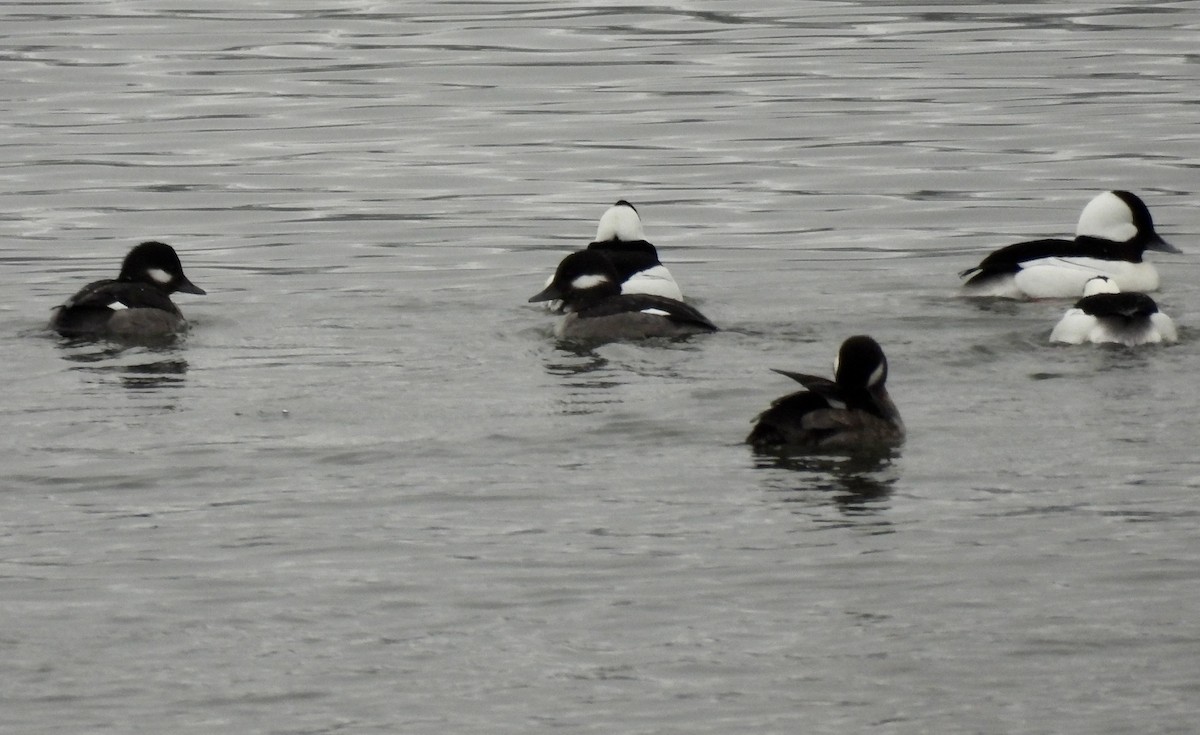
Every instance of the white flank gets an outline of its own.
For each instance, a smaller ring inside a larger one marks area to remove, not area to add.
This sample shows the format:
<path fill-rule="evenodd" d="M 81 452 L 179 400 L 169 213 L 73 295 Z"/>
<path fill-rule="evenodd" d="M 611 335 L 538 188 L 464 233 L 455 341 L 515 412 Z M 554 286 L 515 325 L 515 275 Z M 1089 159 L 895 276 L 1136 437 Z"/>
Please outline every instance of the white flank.
<path fill-rule="evenodd" d="M 683 301 L 683 293 L 665 266 L 659 265 L 634 274 L 622 284 L 622 293 L 631 294 L 645 294 L 661 296 L 679 301 Z"/>
<path fill-rule="evenodd" d="M 1050 336 L 1050 341 L 1054 343 L 1081 344 L 1089 339 L 1090 334 L 1096 326 L 1098 320 L 1077 308 L 1070 308 L 1053 329 Z"/>
<path fill-rule="evenodd" d="M 160 284 L 168 284 L 173 280 L 171 275 L 161 269 L 151 268 L 146 271 L 151 278 L 151 279 Z"/>
<path fill-rule="evenodd" d="M 966 295 L 974 297 L 989 297 L 1015 299 L 1021 299 L 1027 297 L 1018 286 L 1015 279 L 1012 275 L 988 279 L 984 285 L 964 285 L 963 291 Z"/>
<path fill-rule="evenodd" d="M 1159 312 L 1154 314 L 1150 318 L 1152 328 L 1156 330 L 1163 342 L 1172 343 L 1176 342 L 1178 339 L 1176 327 L 1170 317 L 1165 314 Z"/>
<path fill-rule="evenodd" d="M 1079 309 L 1073 308 L 1068 310 L 1052 331 L 1049 341 L 1077 345 L 1085 342 L 1098 344 L 1111 343 L 1121 344 L 1132 347 L 1144 344 L 1173 343 L 1177 341 L 1177 331 L 1171 319 L 1161 312 L 1151 315 L 1148 321 L 1137 323 L 1126 328 L 1111 320 L 1098 319 L 1085 313 Z"/>
<path fill-rule="evenodd" d="M 1117 242 L 1126 242 L 1137 235 L 1137 229 L 1133 222 L 1133 216 L 1129 207 L 1122 199 L 1111 192 L 1106 192 L 1093 198 L 1085 207 L 1080 216 L 1076 230 L 1076 236 L 1089 236 Z"/>
<path fill-rule="evenodd" d="M 1111 279 L 1119 291 L 1151 292 L 1158 289 L 1159 279 L 1156 268 L 1149 262 L 1136 263 L 1088 258 L 1045 258 L 1027 262 L 1014 278 L 1015 286 L 1027 297 L 1040 298 L 1078 297 L 1089 280 L 1098 276 L 1105 276 Z"/>
<path fill-rule="evenodd" d="M 665 317 L 669 317 L 670 313 L 664 310 L 651 307 L 641 310 L 641 313 Z"/>
<path fill-rule="evenodd" d="M 109 309 L 116 311 L 124 310 L 128 308 L 126 305 L 119 301 L 113 301 L 108 306 Z"/>

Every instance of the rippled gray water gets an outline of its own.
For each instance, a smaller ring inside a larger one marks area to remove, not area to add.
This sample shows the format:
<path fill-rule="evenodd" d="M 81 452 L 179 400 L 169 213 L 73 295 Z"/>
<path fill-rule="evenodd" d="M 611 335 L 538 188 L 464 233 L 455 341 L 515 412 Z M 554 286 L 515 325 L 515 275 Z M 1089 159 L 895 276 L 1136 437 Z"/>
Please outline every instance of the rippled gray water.
<path fill-rule="evenodd" d="M 0 542 L 0 731 L 21 732 L 1156 733 L 1193 732 L 1200 692 L 1200 543 L 1197 364 L 1200 3 L 708 2 L 656 4 L 276 2 L 11 3 L 0 8 L 0 131 L 4 474 Z M 1069 234 L 1085 201 L 1109 187 L 1137 190 L 1183 255 L 1159 257 L 1163 307 L 1182 326 L 1179 346 L 1132 351 L 1046 345 L 1063 302 L 977 305 L 954 298 L 956 275 L 988 249 L 1026 237 Z M 614 344 L 590 351 L 556 347 L 547 315 L 525 303 L 563 253 L 587 243 L 598 216 L 618 197 L 632 200 L 684 291 L 725 331 L 676 344 Z M 741 442 L 755 413 L 794 386 L 770 367 L 825 373 L 842 338 L 870 332 L 890 354 L 892 393 L 909 427 L 909 443 L 887 463 L 756 458 Z M 113 274 L 129 245 L 153 237 L 173 243 L 205 296 L 176 299 L 195 326 L 184 342 L 161 350 L 66 344 L 41 331 L 50 309 L 86 281 Z"/>

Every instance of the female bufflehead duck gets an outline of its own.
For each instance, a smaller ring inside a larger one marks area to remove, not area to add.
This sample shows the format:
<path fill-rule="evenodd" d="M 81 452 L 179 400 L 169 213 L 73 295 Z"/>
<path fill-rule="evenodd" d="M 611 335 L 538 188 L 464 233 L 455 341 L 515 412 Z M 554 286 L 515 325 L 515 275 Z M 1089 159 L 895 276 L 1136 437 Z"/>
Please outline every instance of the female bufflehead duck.
<path fill-rule="evenodd" d="M 1160 283 L 1157 271 L 1151 263 L 1142 261 L 1146 249 L 1179 254 L 1178 249 L 1164 240 L 1155 232 L 1149 210 L 1139 197 L 1127 191 L 1109 191 L 1092 198 L 1079 217 L 1074 240 L 1048 239 L 1020 243 L 1002 248 L 990 254 L 977 266 L 959 273 L 961 277 L 971 276 L 964 286 L 966 295 L 1014 298 L 1049 298 L 1077 296 L 1090 278 L 1101 275 L 1110 277 L 1122 291 L 1155 291 Z"/>
<path fill-rule="evenodd" d="M 582 250 L 567 256 L 559 265 L 550 285 L 528 300 L 534 302 L 560 299 L 567 316 L 555 327 L 558 338 L 606 341 L 652 337 L 672 337 L 705 332 L 717 331 L 717 327 L 697 310 L 677 300 L 651 294 L 622 294 L 619 277 L 611 261 L 603 254 L 594 250 Z"/>
<path fill-rule="evenodd" d="M 126 255 L 117 279 L 91 282 L 55 310 L 49 326 L 64 336 L 77 337 L 159 338 L 174 334 L 186 327 L 186 321 L 168 295 L 179 292 L 203 295 L 205 291 L 192 283 L 184 274 L 180 260 L 172 247 L 161 242 L 152 241 L 139 244 Z"/>
<path fill-rule="evenodd" d="M 1177 342 L 1177 332 L 1172 320 L 1160 311 L 1152 298 L 1143 293 L 1121 292 L 1110 278 L 1099 276 L 1089 280 L 1083 290 L 1083 297 L 1065 314 L 1051 332 L 1050 341 L 1070 344 L 1095 343 L 1116 343 L 1132 346 L 1149 343 Z"/>
<path fill-rule="evenodd" d="M 834 380 L 780 370 L 776 371 L 801 383 L 807 390 L 796 392 L 778 399 L 759 415 L 747 442 L 760 449 L 855 450 L 882 448 L 903 442 L 905 430 L 900 416 L 885 387 L 888 369 L 886 358 L 879 344 L 869 336 L 859 335 L 845 339 L 834 362 Z"/>

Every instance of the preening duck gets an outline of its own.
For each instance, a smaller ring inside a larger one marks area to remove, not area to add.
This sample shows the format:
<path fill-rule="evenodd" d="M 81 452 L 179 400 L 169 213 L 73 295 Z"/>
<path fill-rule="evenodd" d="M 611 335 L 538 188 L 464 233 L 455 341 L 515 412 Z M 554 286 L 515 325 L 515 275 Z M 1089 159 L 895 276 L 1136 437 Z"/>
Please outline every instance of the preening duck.
<path fill-rule="evenodd" d="M 606 341 L 652 337 L 673 337 L 718 330 L 716 326 L 695 308 L 677 300 L 650 294 L 622 294 L 619 275 L 608 257 L 596 250 L 583 250 L 566 256 L 559 265 L 549 285 L 528 300 L 534 302 L 561 300 L 566 315 L 556 327 L 556 336 L 566 339 Z"/>
<path fill-rule="evenodd" d="M 1070 308 L 1052 330 L 1049 341 L 1068 344 L 1097 343 L 1115 343 L 1133 346 L 1150 343 L 1172 343 L 1177 341 L 1177 331 L 1171 318 L 1160 311 L 1155 301 L 1145 293 L 1121 292 L 1110 278 L 1099 276 L 1089 280 L 1083 289 L 1083 297 Z"/>
<path fill-rule="evenodd" d="M 779 398 L 757 417 L 747 442 L 760 449 L 779 450 L 794 449 L 812 451 L 852 451 L 884 448 L 900 444 L 906 435 L 903 422 L 886 389 L 888 363 L 880 345 L 871 337 L 859 334 L 844 341 L 834 362 L 834 380 L 816 376 L 780 370 L 774 371 L 800 382 L 807 389 Z"/>

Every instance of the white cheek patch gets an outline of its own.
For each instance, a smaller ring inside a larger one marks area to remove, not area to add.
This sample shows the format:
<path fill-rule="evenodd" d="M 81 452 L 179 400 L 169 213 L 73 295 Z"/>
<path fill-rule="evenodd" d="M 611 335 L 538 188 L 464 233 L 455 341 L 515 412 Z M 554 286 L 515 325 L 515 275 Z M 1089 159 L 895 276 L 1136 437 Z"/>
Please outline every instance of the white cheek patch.
<path fill-rule="evenodd" d="M 1115 225 L 1106 228 L 1099 236 L 1117 242 L 1124 242 L 1133 239 L 1137 234 L 1137 228 L 1131 223 Z"/>
<path fill-rule="evenodd" d="M 118 311 L 128 309 L 126 305 L 119 301 L 115 301 L 108 304 L 108 308 L 114 311 Z"/>
<path fill-rule="evenodd" d="M 576 290 L 586 290 L 608 282 L 608 278 L 602 275 L 585 275 L 575 278 L 571 283 L 572 288 Z"/>
<path fill-rule="evenodd" d="M 844 402 L 834 399 L 830 398 L 826 398 L 826 402 L 827 402 L 830 408 L 837 410 L 844 410 L 848 407 Z"/>
<path fill-rule="evenodd" d="M 173 280 L 172 276 L 163 270 L 155 268 L 151 268 L 146 271 L 147 273 L 154 282 L 161 284 L 168 284 Z"/>
<path fill-rule="evenodd" d="M 884 376 L 885 366 L 881 363 L 871 374 L 868 380 L 868 387 L 872 387 L 880 383 Z"/>
<path fill-rule="evenodd" d="M 640 313 L 651 315 L 666 317 L 670 317 L 670 313 L 664 310 L 651 307 L 651 308 L 642 309 Z"/>
<path fill-rule="evenodd" d="M 1085 206 L 1077 225 L 1076 235 L 1095 237 L 1117 242 L 1126 242 L 1137 235 L 1137 229 L 1132 220 L 1133 215 L 1127 204 L 1112 192 L 1107 192 L 1096 197 Z"/>

